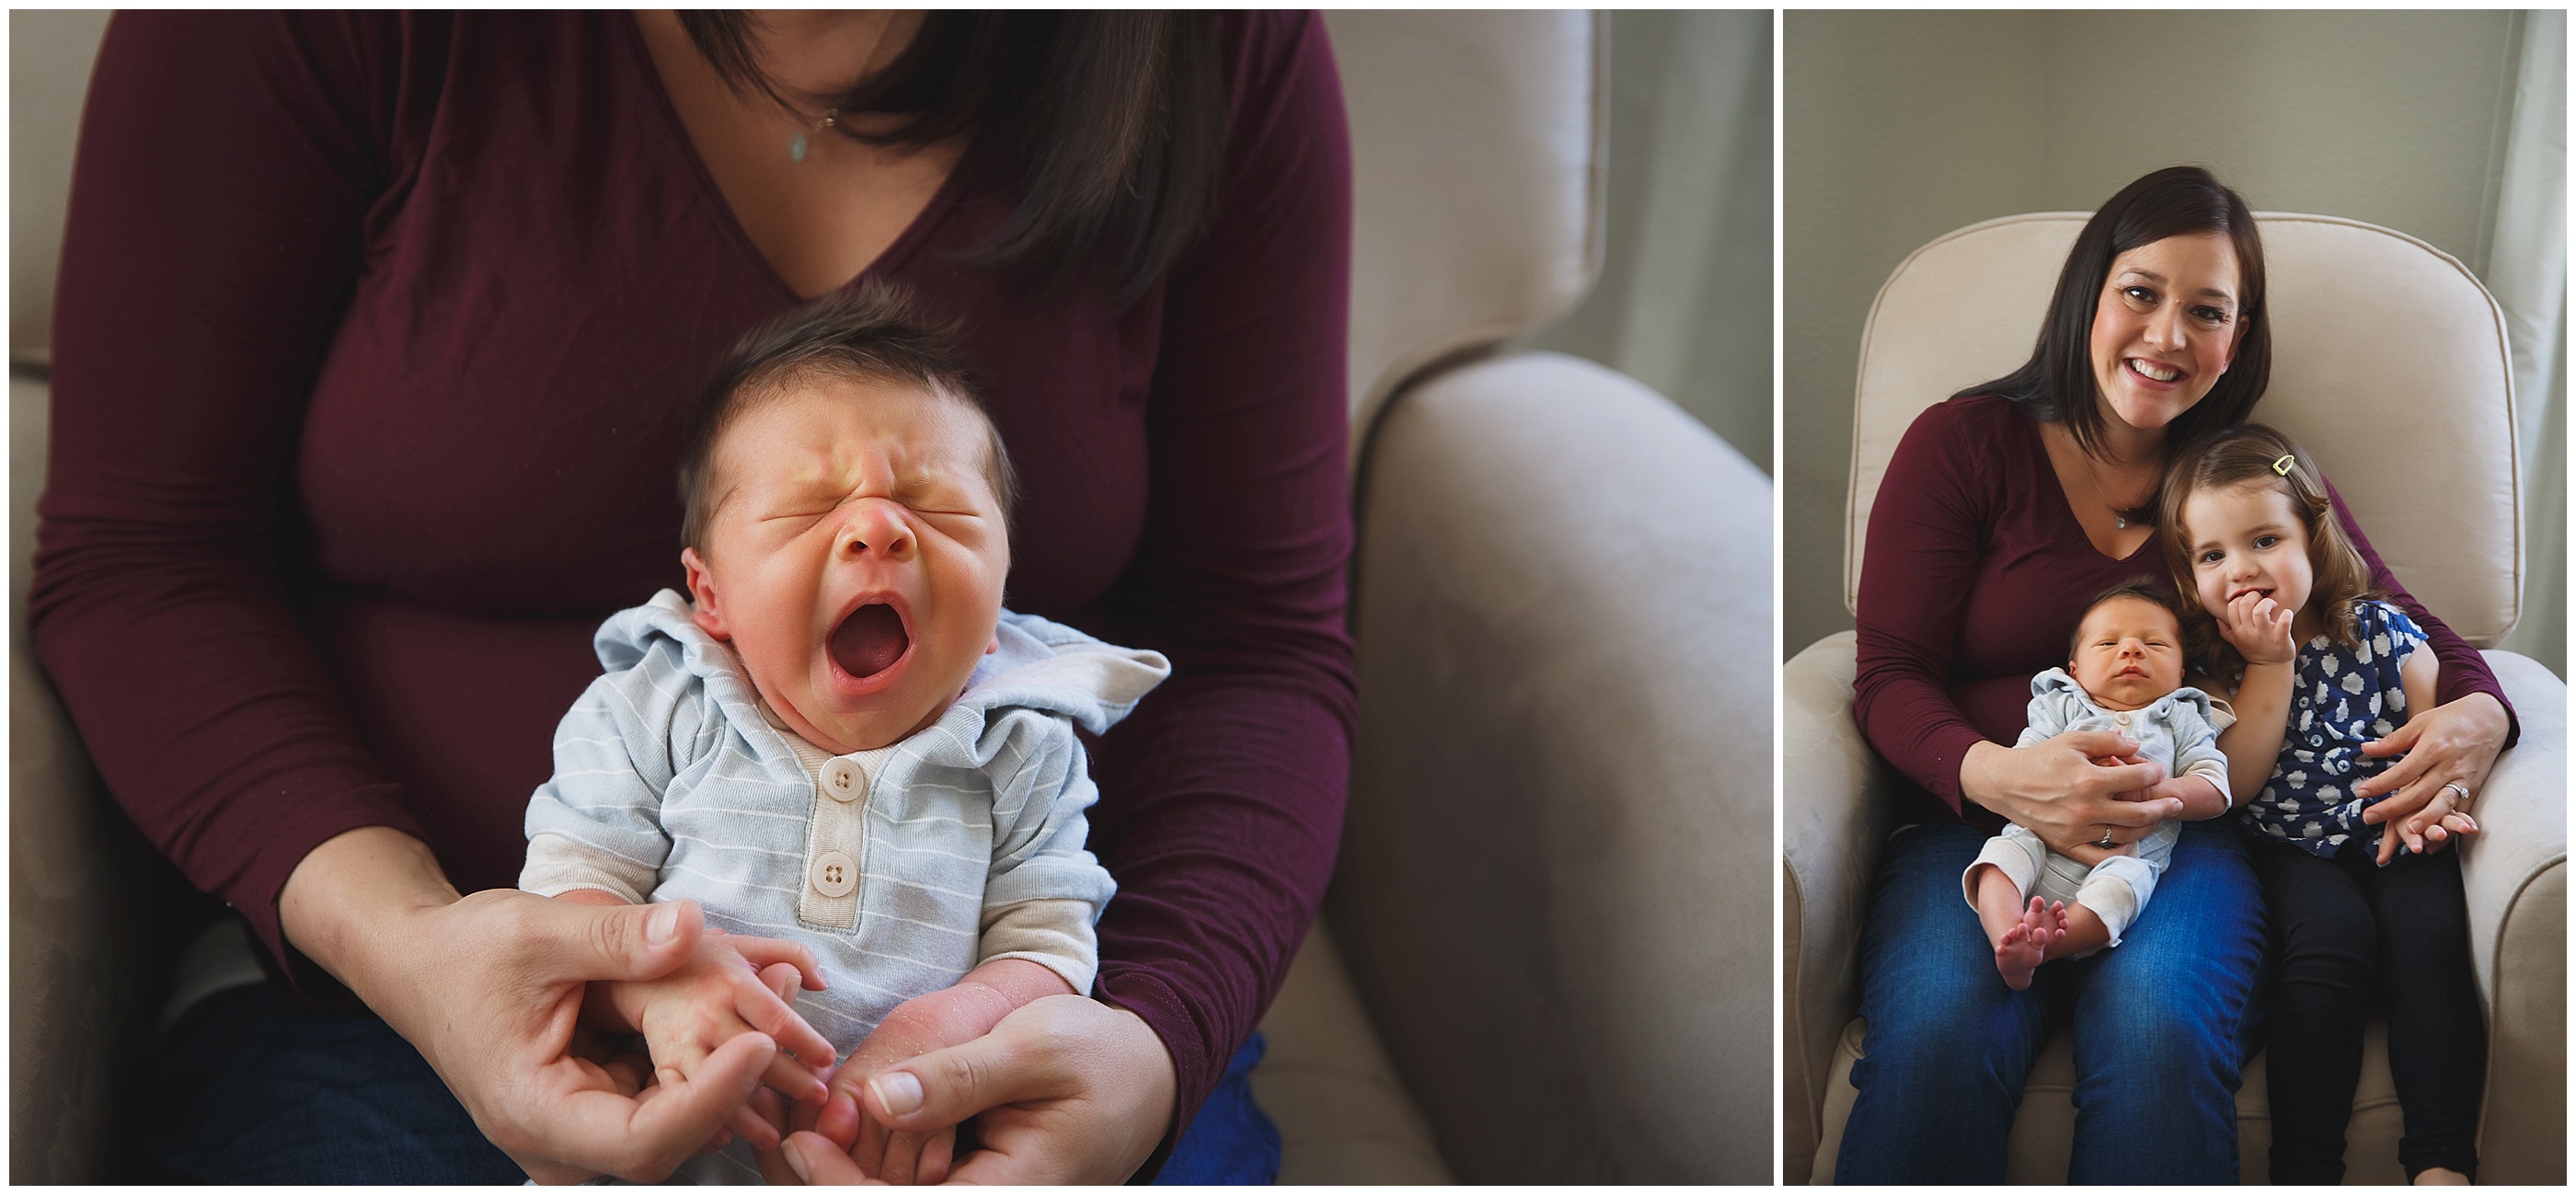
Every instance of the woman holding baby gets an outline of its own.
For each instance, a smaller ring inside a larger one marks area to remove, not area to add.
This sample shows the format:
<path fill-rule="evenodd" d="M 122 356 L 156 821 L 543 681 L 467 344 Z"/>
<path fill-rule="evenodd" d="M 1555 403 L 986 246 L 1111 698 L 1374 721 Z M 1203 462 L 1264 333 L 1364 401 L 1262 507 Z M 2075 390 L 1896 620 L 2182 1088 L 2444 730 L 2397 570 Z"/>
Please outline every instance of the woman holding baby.
<path fill-rule="evenodd" d="M 2115 949 L 2042 967 L 2026 992 L 1998 980 L 1996 949 L 1961 896 L 1961 875 L 2005 821 L 2032 830 L 2054 853 L 2096 862 L 2183 813 L 2178 799 L 2150 796 L 2164 769 L 2137 759 L 2138 742 L 2107 731 L 2072 731 L 2018 748 L 2033 674 L 2067 663 L 2067 632 L 2092 596 L 2132 579 L 2172 592 L 2153 512 L 2168 458 L 2195 437 L 2248 419 L 2271 369 L 2261 244 L 2249 209 L 2205 170 L 2180 166 L 2145 175 L 2111 198 L 2086 225 L 2064 265 L 2032 358 L 2021 370 L 1925 410 L 1894 453 L 1872 514 L 1859 590 L 1854 716 L 1875 748 L 1912 781 L 1880 865 L 1859 950 L 1864 1053 L 1851 1075 L 1858 1093 L 1834 1172 L 1838 1182 L 2003 1182 L 2007 1138 L 2034 1056 L 2055 1027 L 2072 1022 L 2078 1071 L 2071 1182 L 2234 1183 L 2241 1168 L 2233 1110 L 2267 942 L 2263 893 L 2245 843 L 2225 821 L 2184 821 L 2160 886 Z M 2337 506 L 2375 586 L 2424 628 L 2440 663 L 2436 704 L 2366 751 L 2404 758 L 2353 792 L 2386 797 L 2366 813 L 2418 852 L 2444 849 L 2442 818 L 2477 790 L 2516 728 L 2499 686 L 2476 652 L 2406 595 Z"/>
<path fill-rule="evenodd" d="M 904 287 L 927 317 L 956 325 L 1020 472 L 1009 605 L 1171 657 L 1175 676 L 1096 749 L 1091 846 L 1120 888 L 1101 922 L 1098 994 L 1036 1000 L 975 1042 L 837 1081 L 894 1130 L 923 1134 L 976 1118 L 960 1179 L 1109 1182 L 1165 1165 L 1195 1181 L 1258 1177 L 1276 1158 L 1229 1067 L 1281 980 L 1330 875 L 1355 708 L 1342 610 L 1349 539 L 1343 386 L 1350 177 L 1338 87 L 1321 23 L 1308 15 L 773 13 L 120 15 L 102 48 L 85 117 L 58 304 L 50 478 L 30 609 L 36 648 L 117 800 L 193 882 L 237 908 L 282 984 L 225 992 L 184 1015 L 157 1051 L 185 1073 L 154 1076 L 169 1113 L 143 1146 L 166 1174 L 211 1181 L 494 1181 L 661 1177 L 718 1133 L 770 1061 L 747 1049 L 681 1083 L 644 1087 L 573 1023 L 585 981 L 652 978 L 679 964 L 703 932 L 694 905 L 593 908 L 513 892 L 529 792 L 546 777 L 554 722 L 599 668 L 589 645 L 600 618 L 678 580 L 680 414 L 727 345 L 780 311 L 870 278 Z M 810 1132 L 788 1140 L 789 1162 L 815 1181 L 857 1178 L 857 1162 Z"/>

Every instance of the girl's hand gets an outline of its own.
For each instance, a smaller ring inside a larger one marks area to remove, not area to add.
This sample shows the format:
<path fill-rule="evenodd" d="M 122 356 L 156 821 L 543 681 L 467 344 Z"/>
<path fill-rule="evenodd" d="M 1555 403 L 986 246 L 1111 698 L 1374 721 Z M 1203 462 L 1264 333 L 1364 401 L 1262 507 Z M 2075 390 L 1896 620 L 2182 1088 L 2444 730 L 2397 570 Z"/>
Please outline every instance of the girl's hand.
<path fill-rule="evenodd" d="M 1970 748 L 1960 768 L 1964 796 L 2034 832 L 2055 851 L 2072 856 L 2083 844 L 2099 844 L 2107 834 L 2114 847 L 2144 838 L 2163 820 L 2182 815 L 2183 802 L 2169 797 L 2145 800 L 2145 791 L 2165 778 L 2164 768 L 2152 762 L 2106 766 L 2096 764 L 2101 757 L 2132 758 L 2140 746 L 2135 740 L 2107 731 L 2070 731 L 2028 747 L 2010 748 L 1984 741 Z"/>
<path fill-rule="evenodd" d="M 2472 817 L 2458 809 L 2456 789 L 2444 788 L 2419 811 L 2391 824 L 2389 830 L 2382 835 L 2377 862 L 2384 866 L 2394 857 L 2397 844 L 2401 842 L 2414 853 L 2425 855 L 2437 853 L 2459 836 L 2478 834 L 2479 828 Z"/>
<path fill-rule="evenodd" d="M 2292 627 L 2296 612 L 2279 604 L 2267 595 L 2247 591 L 2231 600 L 2224 609 L 2213 613 L 2219 633 L 2249 665 L 2288 664 L 2296 660 L 2296 647 Z"/>
<path fill-rule="evenodd" d="M 2390 859 L 2402 834 L 2410 833 L 2419 839 L 2458 804 L 2456 790 L 2446 791 L 2443 785 L 2457 783 L 2473 795 L 2482 790 L 2511 724 L 2500 702 L 2490 694 L 2475 693 L 2412 715 L 2405 724 L 2386 737 L 2362 745 L 2363 753 L 2378 758 L 2403 755 L 2393 766 L 2353 787 L 2354 795 L 2367 798 L 2388 794 L 2362 812 L 2362 821 L 2371 824 L 2398 822 L 2414 828 L 2383 836 L 2380 861 Z M 2426 821 L 2413 817 L 2438 805 Z"/>

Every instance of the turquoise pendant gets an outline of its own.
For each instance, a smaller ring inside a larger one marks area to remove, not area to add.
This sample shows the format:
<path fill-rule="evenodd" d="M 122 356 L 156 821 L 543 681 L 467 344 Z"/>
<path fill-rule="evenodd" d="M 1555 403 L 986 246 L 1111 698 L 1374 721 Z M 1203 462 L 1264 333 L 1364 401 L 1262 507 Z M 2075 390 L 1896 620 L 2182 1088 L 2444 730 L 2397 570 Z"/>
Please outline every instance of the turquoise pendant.
<path fill-rule="evenodd" d="M 807 137 L 803 131 L 799 131 L 792 139 L 789 148 L 789 155 L 792 161 L 801 162 L 806 158 L 808 146 Z"/>

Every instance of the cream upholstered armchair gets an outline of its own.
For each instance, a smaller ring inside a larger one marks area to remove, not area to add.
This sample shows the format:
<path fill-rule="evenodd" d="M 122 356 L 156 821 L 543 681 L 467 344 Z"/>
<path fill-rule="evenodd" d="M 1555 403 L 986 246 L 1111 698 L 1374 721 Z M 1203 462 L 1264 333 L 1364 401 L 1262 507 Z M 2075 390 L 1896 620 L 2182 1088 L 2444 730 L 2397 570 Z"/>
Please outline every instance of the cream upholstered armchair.
<path fill-rule="evenodd" d="M 1769 625 L 1770 484 L 1760 471 L 1658 396 L 1620 374 L 1560 355 L 1496 355 L 1503 341 L 1561 318 L 1594 282 L 1602 244 L 1604 19 L 1591 13 L 1346 13 L 1328 19 L 1351 115 L 1357 181 L 1351 375 L 1359 551 L 1353 603 L 1363 704 L 1343 862 L 1327 909 L 1264 1024 L 1272 1047 L 1252 1083 L 1284 1136 L 1283 1182 L 1768 1181 L 1767 900 L 1770 670 L 1733 627 Z M 162 868 L 108 804 L 24 643 L 23 592 L 46 432 L 42 356 L 71 136 L 102 18 L 93 13 L 13 15 L 13 581 L 11 1178 L 24 1182 L 103 1179 L 111 1092 L 170 984 L 172 953 L 119 881 Z"/>
<path fill-rule="evenodd" d="M 2474 645 L 2492 646 L 2520 617 L 2522 542 L 2511 385 L 2501 312 L 2459 262 L 2406 235 L 2351 220 L 2262 214 L 2275 344 L 2271 386 L 2255 415 L 2295 435 L 2320 458 L 2375 547 L 2408 589 Z M 2486 652 L 2520 717 L 2521 740 L 2500 759 L 2476 806 L 2485 833 L 2461 846 L 2478 983 L 2487 1003 L 2490 1051 L 2480 1142 L 2482 1182 L 2564 1182 L 2565 1078 L 2565 685 L 2533 660 L 2507 652 Z M 1852 1100 L 1850 1065 L 1867 1047 L 1856 1009 L 1855 947 L 1880 844 L 1892 829 L 1878 792 L 1895 779 L 1851 721 L 1854 639 L 1848 632 L 1821 639 L 1789 662 L 1784 673 L 1783 1143 L 1790 1182 L 1829 1181 Z M 1846 606 L 1854 602 L 1868 516 L 1890 454 L 1917 412 L 1960 388 L 2002 375 L 2022 362 L 2083 213 L 2053 213 L 1992 220 L 1938 238 L 1902 263 L 1880 293 L 1862 340 L 1845 560 Z M 2063 1183 L 2073 1127 L 2071 1048 L 2061 1033 L 2035 1065 L 2009 1143 L 2012 1182 Z M 2398 1183 L 2398 1116 L 2381 1027 L 2374 1025 L 2348 1139 L 2347 1182 Z M 2247 1068 L 2237 1106 L 2246 1179 L 2265 1177 L 2269 1138 L 2262 1060 Z M 2376 439 L 2390 425 L 2421 433 Z"/>

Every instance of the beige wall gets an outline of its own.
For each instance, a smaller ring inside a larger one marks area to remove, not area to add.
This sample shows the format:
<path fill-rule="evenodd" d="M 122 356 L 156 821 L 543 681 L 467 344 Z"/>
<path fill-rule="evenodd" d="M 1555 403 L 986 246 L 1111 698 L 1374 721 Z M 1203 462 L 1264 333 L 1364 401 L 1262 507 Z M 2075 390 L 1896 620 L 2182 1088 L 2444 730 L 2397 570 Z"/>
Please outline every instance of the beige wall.
<path fill-rule="evenodd" d="M 2475 267 L 2484 260 L 2510 85 L 2513 20 L 2507 13 L 1937 13 L 1791 12 L 1785 16 L 1783 84 L 1783 357 L 1784 647 L 1789 654 L 1852 623 L 1841 601 L 1842 532 L 1858 339 L 1875 291 L 1908 252 L 1941 233 L 1986 218 L 2033 210 L 2091 210 L 2133 177 L 2178 161 L 2206 164 L 2258 208 L 2356 217 L 2413 234 Z"/>

